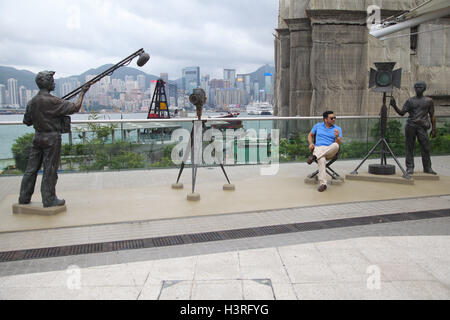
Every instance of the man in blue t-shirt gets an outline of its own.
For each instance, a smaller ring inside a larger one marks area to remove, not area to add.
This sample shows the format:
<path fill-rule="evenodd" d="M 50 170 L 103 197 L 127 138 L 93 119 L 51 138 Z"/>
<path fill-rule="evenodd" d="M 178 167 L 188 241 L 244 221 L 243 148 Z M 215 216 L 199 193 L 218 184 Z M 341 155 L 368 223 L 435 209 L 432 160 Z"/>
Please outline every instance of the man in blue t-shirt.
<path fill-rule="evenodd" d="M 323 113 L 323 122 L 315 125 L 312 129 L 308 136 L 309 148 L 312 154 L 307 161 L 308 165 L 317 160 L 319 172 L 318 176 L 320 184 L 318 191 L 322 192 L 327 189 L 326 166 L 326 160 L 334 157 L 339 150 L 342 139 L 342 130 L 339 126 L 335 125 L 336 118 L 333 111 L 327 111 Z M 315 138 L 315 144 L 314 141 L 314 136 Z"/>

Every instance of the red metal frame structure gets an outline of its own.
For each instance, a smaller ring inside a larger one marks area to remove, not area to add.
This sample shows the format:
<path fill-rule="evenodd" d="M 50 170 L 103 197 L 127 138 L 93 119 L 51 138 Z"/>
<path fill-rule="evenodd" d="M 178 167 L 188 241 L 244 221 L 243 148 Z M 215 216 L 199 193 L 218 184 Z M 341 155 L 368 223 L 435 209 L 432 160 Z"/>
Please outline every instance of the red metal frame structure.
<path fill-rule="evenodd" d="M 169 107 L 167 102 L 167 98 L 165 90 L 165 82 L 160 78 L 157 82 L 150 106 L 148 115 L 147 119 L 170 118 Z"/>

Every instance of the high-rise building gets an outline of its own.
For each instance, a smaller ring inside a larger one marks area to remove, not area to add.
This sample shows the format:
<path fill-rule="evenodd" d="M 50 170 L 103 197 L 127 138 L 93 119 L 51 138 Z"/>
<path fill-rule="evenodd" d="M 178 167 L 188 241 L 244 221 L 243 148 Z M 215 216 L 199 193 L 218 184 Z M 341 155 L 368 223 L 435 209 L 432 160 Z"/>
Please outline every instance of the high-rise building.
<path fill-rule="evenodd" d="M 150 87 L 150 97 L 152 100 L 155 90 L 156 90 L 157 80 L 151 80 Z"/>
<path fill-rule="evenodd" d="M 265 78 L 265 93 L 268 94 L 272 94 L 272 73 L 266 73 L 264 74 Z"/>
<path fill-rule="evenodd" d="M 212 79 L 210 82 L 210 87 L 211 89 L 224 88 L 224 81 L 221 79 Z"/>
<path fill-rule="evenodd" d="M 144 75 L 138 75 L 137 78 L 138 86 L 141 91 L 144 92 L 146 88 L 146 79 Z"/>
<path fill-rule="evenodd" d="M 120 79 L 112 79 L 111 83 L 112 85 L 112 89 L 117 92 L 124 92 L 126 90 L 124 81 L 123 81 Z"/>
<path fill-rule="evenodd" d="M 223 78 L 224 80 L 228 80 L 230 84 L 231 89 L 232 88 L 236 87 L 235 86 L 236 70 L 234 69 L 224 69 L 224 74 Z"/>
<path fill-rule="evenodd" d="M 8 90 L 10 99 L 10 103 L 13 107 L 18 108 L 19 106 L 19 100 L 18 81 L 16 80 L 17 79 L 11 78 L 7 80 L 8 86 Z"/>
<path fill-rule="evenodd" d="M 93 98 L 97 97 L 98 94 L 100 89 L 100 85 L 98 82 L 96 83 L 90 87 L 89 91 L 86 93 L 86 97 L 89 98 Z M 97 76 L 93 75 L 86 75 L 85 77 L 85 81 L 86 83 L 95 78 Z"/>
<path fill-rule="evenodd" d="M 200 85 L 200 67 L 196 66 L 197 67 L 190 67 L 184 68 L 182 71 L 183 83 L 184 88 L 183 88 L 187 94 L 191 94 L 193 91 L 193 89 L 198 88 Z"/>
<path fill-rule="evenodd" d="M 19 89 L 19 104 L 21 108 L 26 108 L 27 100 L 26 94 L 26 90 L 25 86 L 21 85 Z"/>
<path fill-rule="evenodd" d="M 241 90 L 245 89 L 244 79 L 244 75 L 242 74 L 238 74 L 236 78 L 236 88 L 241 89 Z"/>
<path fill-rule="evenodd" d="M 245 90 L 241 89 L 231 88 L 222 88 L 224 89 L 219 89 L 215 90 L 215 98 L 214 98 L 216 106 L 220 106 L 225 107 L 231 105 L 246 105 L 247 103 L 247 98 Z"/>
<path fill-rule="evenodd" d="M 0 84 L 0 106 L 5 105 L 6 103 L 6 86 L 2 84 Z"/>
<path fill-rule="evenodd" d="M 134 80 L 127 80 L 125 84 L 126 88 L 126 91 L 129 92 L 135 89 L 139 89 L 138 82 Z"/>
<path fill-rule="evenodd" d="M 168 73 L 160 73 L 160 77 L 164 82 L 168 83 Z"/>
<path fill-rule="evenodd" d="M 71 78 L 61 84 L 60 89 L 60 96 L 62 97 L 66 95 L 74 90 L 78 87 L 79 87 L 79 83 L 77 79 L 78 78 Z"/>
<path fill-rule="evenodd" d="M 259 82 L 254 82 L 254 101 L 259 102 L 260 100 L 260 95 Z"/>
<path fill-rule="evenodd" d="M 272 79 L 272 73 L 266 73 L 264 74 L 265 78 L 265 97 L 264 101 L 271 103 L 272 103 L 273 98 Z"/>
<path fill-rule="evenodd" d="M 212 106 L 212 100 L 210 94 L 210 75 L 206 75 L 201 78 L 201 82 L 200 86 L 205 92 L 207 99 L 207 103 L 205 103 L 209 106 Z"/>
<path fill-rule="evenodd" d="M 245 74 L 244 77 L 244 86 L 246 91 L 249 96 L 250 96 L 251 92 L 251 75 L 249 74 Z"/>
<path fill-rule="evenodd" d="M 27 100 L 26 104 L 27 103 L 32 99 L 33 95 L 33 91 L 31 90 L 26 90 L 26 102 Z"/>

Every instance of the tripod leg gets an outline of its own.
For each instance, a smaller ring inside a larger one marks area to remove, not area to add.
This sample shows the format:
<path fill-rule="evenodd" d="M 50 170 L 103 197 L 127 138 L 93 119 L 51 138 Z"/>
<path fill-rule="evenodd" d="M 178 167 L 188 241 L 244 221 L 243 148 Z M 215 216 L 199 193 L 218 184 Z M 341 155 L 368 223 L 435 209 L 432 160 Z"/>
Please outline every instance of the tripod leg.
<path fill-rule="evenodd" d="M 180 170 L 178 175 L 177 182 L 175 183 L 179 183 L 179 180 L 184 169 L 185 165 L 185 164 L 186 163 L 182 162 Z"/>
<path fill-rule="evenodd" d="M 381 142 L 382 144 L 383 139 L 381 138 L 377 143 L 369 152 L 362 161 L 353 172 L 350 173 L 353 174 L 357 174 L 357 171 L 368 158 L 374 151 L 378 146 Z"/>
<path fill-rule="evenodd" d="M 232 184 L 231 183 L 224 168 L 223 164 L 220 164 L 220 166 L 225 176 L 228 183 L 228 184 Z"/>
<path fill-rule="evenodd" d="M 179 181 L 179 180 L 184 169 L 185 165 L 186 162 L 189 157 L 191 150 L 191 148 L 189 148 L 189 144 L 190 146 L 193 140 L 192 138 L 193 134 L 193 128 L 191 131 L 190 137 L 188 142 L 188 146 L 184 155 L 183 156 L 183 161 L 182 161 L 178 176 L 176 184 L 177 183 L 178 185 Z"/>
<path fill-rule="evenodd" d="M 407 179 L 411 179 L 411 178 L 404 169 L 401 165 L 396 157 L 390 147 L 385 139 L 383 139 L 383 141 L 385 145 L 388 149 L 391 155 L 397 164 L 400 168 L 403 174 L 403 178 Z"/>
<path fill-rule="evenodd" d="M 195 191 L 195 187 L 197 171 L 197 167 L 194 163 L 192 169 L 192 193 L 196 192 Z"/>
<path fill-rule="evenodd" d="M 192 193 L 194 193 L 195 187 L 196 174 L 195 155 L 194 141 L 193 137 L 194 125 L 191 132 L 191 154 L 192 172 Z"/>

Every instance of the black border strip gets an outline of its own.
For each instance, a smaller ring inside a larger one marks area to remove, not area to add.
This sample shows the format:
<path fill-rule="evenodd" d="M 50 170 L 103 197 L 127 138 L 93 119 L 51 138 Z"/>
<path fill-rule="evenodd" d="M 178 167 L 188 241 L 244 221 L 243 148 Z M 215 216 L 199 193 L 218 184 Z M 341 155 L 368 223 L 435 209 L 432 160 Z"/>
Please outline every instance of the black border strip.
<path fill-rule="evenodd" d="M 266 226 L 198 233 L 129 240 L 115 241 L 97 243 L 21 250 L 0 252 L 0 263 L 5 262 L 51 258 L 87 254 L 114 252 L 125 250 L 129 250 L 162 247 L 218 241 L 282 234 L 340 228 L 367 225 L 429 219 L 446 217 L 450 217 L 450 208 L 437 210 L 402 213 L 349 218 L 329 220 Z"/>

